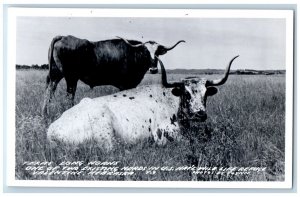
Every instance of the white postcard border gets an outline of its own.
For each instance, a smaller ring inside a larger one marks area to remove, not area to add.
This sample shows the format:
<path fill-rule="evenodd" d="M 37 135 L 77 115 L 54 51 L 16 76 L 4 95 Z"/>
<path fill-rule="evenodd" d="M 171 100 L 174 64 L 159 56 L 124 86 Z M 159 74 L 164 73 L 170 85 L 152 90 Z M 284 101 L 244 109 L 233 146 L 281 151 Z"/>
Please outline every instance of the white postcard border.
<path fill-rule="evenodd" d="M 6 98 L 7 106 L 7 128 L 6 132 L 7 136 L 7 158 L 6 162 L 7 170 L 7 186 L 13 186 L 40 187 L 131 187 L 154 188 L 292 188 L 292 179 L 293 121 L 293 27 L 293 11 L 289 10 L 219 10 L 181 9 L 94 9 L 54 8 L 8 8 L 7 54 L 7 80 L 6 84 L 7 92 Z M 15 69 L 16 61 L 16 18 L 19 16 L 27 16 L 38 17 L 42 16 L 53 17 L 180 17 L 191 18 L 195 17 L 216 18 L 286 18 L 286 103 L 285 154 L 285 181 L 281 182 L 250 182 L 245 181 L 241 182 L 223 182 L 219 181 L 203 182 L 175 181 L 70 181 L 18 180 L 15 179 L 15 107 L 16 73 Z"/>

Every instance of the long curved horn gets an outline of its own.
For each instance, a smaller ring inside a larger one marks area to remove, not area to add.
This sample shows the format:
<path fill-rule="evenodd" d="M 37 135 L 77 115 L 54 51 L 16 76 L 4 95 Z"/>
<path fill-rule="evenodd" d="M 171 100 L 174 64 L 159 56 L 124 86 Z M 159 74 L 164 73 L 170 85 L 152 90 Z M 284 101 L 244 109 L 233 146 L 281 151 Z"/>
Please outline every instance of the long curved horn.
<path fill-rule="evenodd" d="M 170 47 L 166 47 L 161 45 L 162 48 L 163 46 L 163 49 L 167 51 L 171 50 L 176 47 L 179 43 L 184 42 L 186 41 L 183 40 L 178 41 L 175 45 L 174 45 Z"/>
<path fill-rule="evenodd" d="M 121 37 L 117 36 L 116 37 L 120 39 L 121 39 L 129 45 L 133 47 L 139 47 L 144 45 L 146 43 L 144 43 L 133 45 L 127 40 Z"/>
<path fill-rule="evenodd" d="M 225 72 L 223 78 L 219 79 L 211 80 L 207 80 L 206 86 L 218 86 L 224 84 L 227 80 L 229 73 L 232 62 L 238 57 L 240 56 L 238 55 L 236 56 L 231 60 L 229 64 L 225 70 Z"/>
<path fill-rule="evenodd" d="M 169 88 L 178 87 L 182 85 L 184 84 L 181 82 L 168 83 L 167 80 L 167 78 L 165 68 L 161 60 L 156 56 L 155 56 L 158 60 L 161 67 L 162 83 L 164 87 Z"/>

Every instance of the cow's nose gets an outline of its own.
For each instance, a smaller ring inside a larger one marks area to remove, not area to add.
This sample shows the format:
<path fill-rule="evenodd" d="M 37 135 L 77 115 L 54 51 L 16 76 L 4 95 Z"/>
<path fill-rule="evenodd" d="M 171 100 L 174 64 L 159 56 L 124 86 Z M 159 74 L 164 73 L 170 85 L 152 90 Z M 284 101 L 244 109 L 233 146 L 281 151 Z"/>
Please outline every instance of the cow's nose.
<path fill-rule="evenodd" d="M 158 73 L 158 68 L 151 68 L 149 69 L 151 74 L 155 74 Z"/>
<path fill-rule="evenodd" d="M 205 121 L 207 119 L 207 115 L 206 112 L 201 111 L 196 113 L 195 112 L 194 118 L 196 119 L 200 119 L 200 121 Z"/>

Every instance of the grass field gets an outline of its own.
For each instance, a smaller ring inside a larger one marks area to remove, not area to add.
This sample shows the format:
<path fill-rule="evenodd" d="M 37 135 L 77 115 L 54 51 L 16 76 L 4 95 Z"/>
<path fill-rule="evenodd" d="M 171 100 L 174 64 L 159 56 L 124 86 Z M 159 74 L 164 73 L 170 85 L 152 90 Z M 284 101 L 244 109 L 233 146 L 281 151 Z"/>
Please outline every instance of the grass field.
<path fill-rule="evenodd" d="M 238 176 L 222 176 L 214 174 L 198 176 L 198 180 L 205 181 L 283 181 L 285 177 L 284 167 L 285 163 L 285 75 L 259 76 L 231 75 L 225 85 L 219 87 L 219 92 L 215 96 L 208 98 L 207 108 L 208 118 L 205 124 L 212 136 L 195 145 L 195 154 L 198 159 L 198 166 L 203 167 L 267 167 L 263 173 L 254 173 Z M 192 175 L 187 171 L 170 172 L 166 171 L 157 171 L 154 175 L 143 172 L 138 172 L 130 176 L 77 176 L 73 175 L 67 176 L 40 175 L 36 176 L 27 172 L 23 164 L 26 161 L 51 161 L 57 164 L 63 161 L 119 161 L 124 166 L 172 166 L 176 167 L 189 165 L 187 155 L 192 154 L 188 143 L 171 143 L 164 147 L 159 147 L 149 142 L 143 141 L 134 146 L 120 145 L 112 152 L 106 155 L 93 141 L 79 147 L 73 147 L 69 145 L 62 145 L 52 149 L 46 138 L 46 133 L 48 125 L 57 118 L 66 110 L 65 103 L 66 88 L 64 79 L 60 83 L 56 92 L 56 97 L 51 104 L 50 109 L 51 116 L 46 120 L 42 117 L 41 110 L 45 88 L 46 71 L 28 70 L 17 70 L 16 83 L 16 179 L 23 180 L 47 179 L 72 180 L 128 180 L 163 181 L 167 180 L 176 181 L 192 181 Z M 97 87 L 92 90 L 87 86 L 80 82 L 77 89 L 75 103 L 86 97 L 92 98 L 110 94 L 118 91 L 115 87 L 107 86 Z M 146 75 L 141 85 L 146 84 L 159 83 L 161 75 Z M 178 80 L 186 76 L 182 74 L 167 75 L 169 80 Z M 208 78 L 216 78 L 218 75 L 209 75 Z M 205 134 L 198 132 L 206 138 Z"/>

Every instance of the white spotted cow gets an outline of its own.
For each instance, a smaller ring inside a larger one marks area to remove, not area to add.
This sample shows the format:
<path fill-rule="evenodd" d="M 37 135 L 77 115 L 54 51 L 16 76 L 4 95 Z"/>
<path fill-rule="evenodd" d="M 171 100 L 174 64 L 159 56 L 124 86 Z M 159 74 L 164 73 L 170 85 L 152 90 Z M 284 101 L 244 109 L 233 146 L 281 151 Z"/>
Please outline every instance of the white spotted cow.
<path fill-rule="evenodd" d="M 162 63 L 158 58 L 162 71 L 162 84 L 157 84 L 142 86 L 132 89 L 119 92 L 115 94 L 92 99 L 88 98 L 81 99 L 81 102 L 63 113 L 61 117 L 51 124 L 48 130 L 47 136 L 50 141 L 62 141 L 66 143 L 77 144 L 84 143 L 88 140 L 92 139 L 103 146 L 104 149 L 111 150 L 116 142 L 121 140 L 126 143 L 133 144 L 141 140 L 149 138 L 154 139 L 155 143 L 162 145 L 166 144 L 167 142 L 181 139 L 180 131 L 181 121 L 190 120 L 203 122 L 207 119 L 206 108 L 206 98 L 217 93 L 217 88 L 214 87 L 225 83 L 229 74 L 230 67 L 234 59 L 239 56 L 235 56 L 230 62 L 225 71 L 224 77 L 216 80 L 208 80 L 203 78 L 193 77 L 182 79 L 182 82 L 168 83 L 166 73 Z"/>

